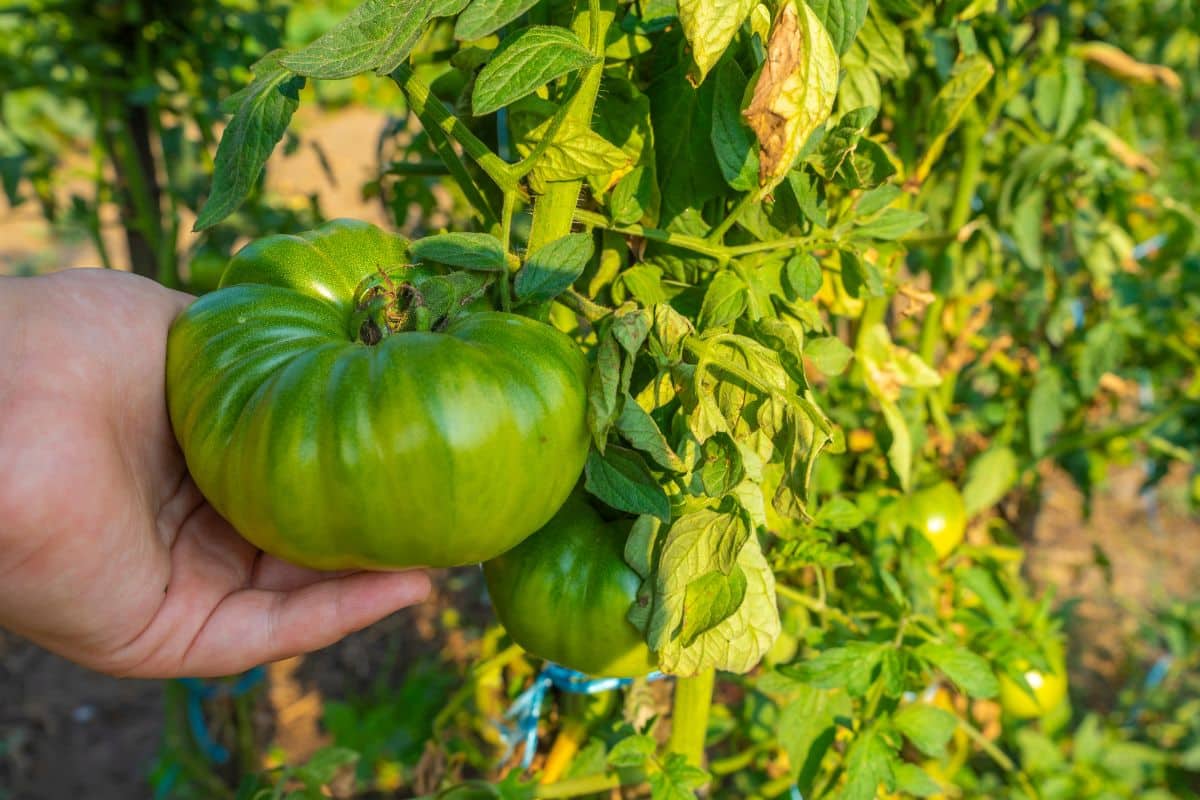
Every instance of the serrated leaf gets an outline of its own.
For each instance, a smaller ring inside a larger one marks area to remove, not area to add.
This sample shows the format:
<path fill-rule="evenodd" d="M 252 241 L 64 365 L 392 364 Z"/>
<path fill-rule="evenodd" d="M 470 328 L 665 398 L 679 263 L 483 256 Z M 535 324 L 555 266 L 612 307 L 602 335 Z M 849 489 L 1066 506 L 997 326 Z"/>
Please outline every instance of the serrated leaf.
<path fill-rule="evenodd" d="M 693 800 L 697 796 L 695 791 L 708 782 L 709 776 L 704 770 L 688 763 L 683 755 L 678 753 L 672 753 L 667 756 L 664 768 L 650 776 L 651 800 Z"/>
<path fill-rule="evenodd" d="M 787 174 L 813 132 L 829 117 L 837 91 L 839 65 L 837 54 L 821 22 L 804 2 L 786 0 L 776 17 L 767 49 L 767 59 L 757 78 L 752 99 L 744 114 L 759 141 L 760 185 L 765 192 L 773 189 Z"/>
<path fill-rule="evenodd" d="M 954 714 L 930 704 L 917 702 L 902 709 L 893 716 L 893 724 L 904 735 L 922 752 L 932 757 L 941 755 L 956 729 L 958 720 Z"/>
<path fill-rule="evenodd" d="M 541 302 L 552 299 L 570 287 L 583 271 L 593 255 L 594 247 L 592 236 L 586 233 L 573 233 L 548 243 L 531 254 L 522 269 L 517 273 L 514 283 L 514 290 L 518 299 L 527 302 Z"/>
<path fill-rule="evenodd" d="M 477 116 L 489 114 L 528 95 L 549 82 L 595 63 L 596 59 L 573 31 L 553 26 L 534 26 L 516 32 L 505 40 L 477 77 L 472 95 L 472 111 Z"/>
<path fill-rule="evenodd" d="M 802 684 L 792 684 L 794 699 L 781 710 L 777 726 L 777 733 L 780 743 L 788 754 L 793 776 L 804 792 L 818 772 L 823 757 L 834 743 L 837 730 L 835 718 L 847 709 L 837 707 L 839 698 L 844 706 L 848 702 L 844 694 L 839 697 L 833 693 Z"/>
<path fill-rule="evenodd" d="M 895 240 L 920 227 L 928 220 L 925 213 L 895 208 L 889 208 L 873 219 L 863 223 L 854 229 L 854 236 L 884 240 Z"/>
<path fill-rule="evenodd" d="M 670 521 L 670 504 L 666 495 L 641 457 L 634 451 L 609 444 L 603 455 L 595 451 L 590 452 L 585 467 L 585 488 L 602 501 L 613 508 L 635 514 L 650 514 L 665 522 Z"/>
<path fill-rule="evenodd" d="M 319 79 L 341 79 L 371 70 L 386 75 L 402 64 L 418 41 L 430 17 L 431 5 L 427 0 L 365 0 L 334 27 L 308 45 L 282 58 L 282 65 L 298 74 Z"/>
<path fill-rule="evenodd" d="M 413 241 L 410 245 L 410 253 L 414 260 L 435 262 L 464 269 L 483 271 L 503 271 L 506 267 L 506 258 L 503 244 L 496 237 L 483 233 L 448 233 L 435 235 Z"/>
<path fill-rule="evenodd" d="M 685 36 L 692 49 L 692 57 L 696 68 L 692 76 L 694 84 L 700 85 L 710 70 L 719 61 L 741 25 L 745 21 L 754 5 L 755 0 L 678 0 L 678 17 Z"/>
<path fill-rule="evenodd" d="M 904 762 L 894 765 L 894 779 L 896 792 L 917 797 L 930 797 L 941 795 L 945 792 L 945 788 L 924 771 L 920 765 Z"/>
<path fill-rule="evenodd" d="M 794 675 L 800 680 L 822 689 L 844 689 L 853 697 L 863 696 L 870 687 L 874 671 L 882 658 L 885 645 L 872 642 L 853 641 L 842 647 L 830 648 L 796 666 L 785 669 L 785 674 Z"/>
<path fill-rule="evenodd" d="M 254 81 L 239 93 L 240 101 L 232 119 L 222 136 L 216 155 L 212 190 L 198 216 L 193 230 L 202 231 L 223 220 L 239 207 L 252 190 L 269 156 L 286 131 L 291 118 L 299 104 L 299 92 L 305 81 L 279 64 L 281 50 L 266 56 L 253 66 Z"/>
<path fill-rule="evenodd" d="M 881 787 L 891 789 L 894 777 L 894 768 L 900 763 L 896 754 L 883 737 L 880 723 L 872 723 L 852 739 L 846 758 L 846 782 L 840 796 L 844 800 L 875 800 Z"/>
<path fill-rule="evenodd" d="M 916 655 L 937 667 L 965 693 L 974 698 L 992 698 L 999 692 L 999 685 L 987 661 L 976 654 L 962 648 L 925 642 L 916 649 Z"/>
<path fill-rule="evenodd" d="M 658 744 L 652 736 L 641 734 L 635 734 L 622 739 L 613 746 L 607 757 L 607 763 L 611 766 L 617 768 L 634 768 L 642 766 L 655 752 Z"/>
<path fill-rule="evenodd" d="M 704 441 L 701 449 L 703 462 L 699 470 L 700 483 L 705 495 L 711 497 L 721 497 L 733 490 L 742 480 L 745 474 L 741 454 L 736 444 L 727 434 L 719 433 Z"/>
<path fill-rule="evenodd" d="M 701 331 L 728 326 L 741 316 L 747 305 L 747 288 L 745 283 L 733 270 L 722 270 L 714 275 L 705 294 L 698 318 L 698 325 Z"/>
<path fill-rule="evenodd" d="M 885 208 L 901 196 L 902 190 L 893 184 L 886 184 L 863 193 L 855 205 L 855 211 L 861 217 L 868 217 Z"/>
<path fill-rule="evenodd" d="M 753 133 L 745 124 L 741 106 L 748 79 L 732 58 L 723 60 L 718 66 L 713 76 L 713 122 L 711 132 L 712 146 L 723 176 L 730 187 L 738 191 L 750 191 L 756 187 L 759 168 Z"/>
<path fill-rule="evenodd" d="M 819 262 L 811 255 L 807 253 L 799 253 L 789 258 L 784 267 L 785 286 L 793 299 L 811 300 L 820 289 L 823 281 L 823 274 Z"/>
<path fill-rule="evenodd" d="M 856 253 L 849 251 L 841 251 L 839 259 L 841 266 L 841 279 L 848 294 L 853 297 L 882 297 L 885 292 L 883 277 L 876 265 L 859 257 Z"/>
<path fill-rule="evenodd" d="M 455 25 L 455 38 L 459 40 L 476 40 L 493 33 L 519 17 L 539 2 L 539 0 L 473 0 L 468 8 L 462 12 Z"/>

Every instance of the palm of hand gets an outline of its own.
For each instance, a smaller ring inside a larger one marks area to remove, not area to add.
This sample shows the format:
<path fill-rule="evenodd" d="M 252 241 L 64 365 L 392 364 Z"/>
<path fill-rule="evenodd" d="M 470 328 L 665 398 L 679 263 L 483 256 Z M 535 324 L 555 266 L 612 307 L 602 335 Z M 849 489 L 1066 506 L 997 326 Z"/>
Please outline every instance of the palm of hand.
<path fill-rule="evenodd" d="M 125 676 L 227 675 L 264 662 L 322 647 L 404 606 L 420 601 L 429 592 L 428 578 L 420 572 L 329 574 L 300 568 L 266 556 L 244 540 L 204 501 L 190 479 L 167 420 L 163 388 L 166 330 L 190 297 L 129 274 L 84 270 L 0 284 L 21 319 L 4 355 L 16 354 L 0 371 L 0 624 L 89 667 Z"/>

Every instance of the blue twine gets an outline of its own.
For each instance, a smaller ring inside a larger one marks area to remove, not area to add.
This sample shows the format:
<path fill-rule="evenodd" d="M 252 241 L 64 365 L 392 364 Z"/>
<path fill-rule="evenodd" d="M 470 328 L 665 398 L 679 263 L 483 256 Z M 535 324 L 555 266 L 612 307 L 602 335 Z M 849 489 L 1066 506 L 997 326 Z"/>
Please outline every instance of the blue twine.
<path fill-rule="evenodd" d="M 596 694 L 626 687 L 634 683 L 632 678 L 595 678 L 553 663 L 547 663 L 532 684 L 516 698 L 504 716 L 504 720 L 512 720 L 509 724 L 501 723 L 496 725 L 507 748 L 500 762 L 506 761 L 518 745 L 524 745 L 521 767 L 528 769 L 537 750 L 538 744 L 538 724 L 546 694 L 552 688 L 568 693 L 583 694 Z M 657 680 L 667 677 L 656 671 L 647 676 L 646 680 Z"/>
<path fill-rule="evenodd" d="M 186 714 L 190 731 L 195 742 L 199 748 L 212 763 L 223 765 L 229 761 L 230 753 L 227 749 L 212 739 L 205 720 L 203 703 L 208 700 L 219 697 L 235 698 L 244 695 L 264 679 L 265 671 L 262 666 L 258 666 L 241 675 L 233 684 L 223 683 L 211 684 L 196 678 L 179 678 L 178 682 L 188 690 Z"/>

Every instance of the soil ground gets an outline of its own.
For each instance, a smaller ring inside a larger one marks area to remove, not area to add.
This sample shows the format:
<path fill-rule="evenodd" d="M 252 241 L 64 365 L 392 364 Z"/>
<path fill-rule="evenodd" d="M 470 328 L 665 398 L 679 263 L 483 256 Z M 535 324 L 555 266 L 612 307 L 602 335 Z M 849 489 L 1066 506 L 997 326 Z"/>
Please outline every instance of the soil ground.
<path fill-rule="evenodd" d="M 1044 482 L 1042 510 L 1032 526 L 1026 570 L 1039 587 L 1056 587 L 1059 602 L 1075 604 L 1070 628 L 1072 683 L 1079 701 L 1092 708 L 1108 708 L 1120 687 L 1139 678 L 1144 665 L 1130 658 L 1128 645 L 1140 616 L 1169 599 L 1195 597 L 1200 580 L 1200 523 L 1178 499 L 1186 486 L 1185 475 L 1172 476 L 1151 502 L 1139 494 L 1141 471 L 1134 466 L 1115 473 L 1097 493 L 1089 516 L 1083 514 L 1083 499 L 1064 475 L 1051 471 Z M 151 681 L 115 680 L 91 673 L 0 631 L 0 800 L 57 800 L 76 796 L 97 800 L 123 800 L 151 796 L 146 779 L 162 737 L 165 684 Z M 461 570 L 439 575 L 440 592 L 430 604 L 402 612 L 322 652 L 272 667 L 268 674 L 267 706 L 274 709 L 273 740 L 291 754 L 311 750 L 322 738 L 316 726 L 323 701 L 365 691 L 385 670 L 435 650 L 455 661 L 468 656 L 471 643 L 446 615 L 485 625 L 488 617 L 477 572 Z M 381 220 L 379 205 L 366 205 L 357 191 L 371 165 L 374 138 L 384 119 L 375 112 L 352 110 L 324 117 L 301 118 L 304 136 L 321 147 L 304 147 L 271 165 L 271 189 L 300 198 L 316 193 L 325 214 Z M 53 236 L 30 207 L 0 210 L 0 276 L 96 264 L 98 259 L 86 242 L 65 243 Z M 119 232 L 112 226 L 104 233 L 115 253 L 122 253 Z M 331 174 L 342 176 L 341 184 L 330 183 L 319 163 L 329 158 Z M 388 651 L 398 654 L 397 664 L 387 662 Z"/>

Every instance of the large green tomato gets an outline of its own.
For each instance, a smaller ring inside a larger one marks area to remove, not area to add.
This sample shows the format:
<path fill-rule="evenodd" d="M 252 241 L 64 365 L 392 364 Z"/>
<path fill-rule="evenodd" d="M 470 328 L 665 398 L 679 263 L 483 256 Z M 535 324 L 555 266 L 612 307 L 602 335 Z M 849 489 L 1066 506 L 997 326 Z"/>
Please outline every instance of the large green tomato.
<path fill-rule="evenodd" d="M 195 482 L 208 501 L 248 540 L 265 551 L 298 564 L 324 569 L 461 565 L 486 560 L 510 548 L 548 521 L 565 500 L 582 470 L 588 446 L 585 412 L 588 366 L 582 353 L 567 336 L 542 323 L 500 312 L 466 313 L 436 332 L 399 330 L 365 337 L 364 307 L 377 300 L 381 269 L 397 280 L 431 271 L 407 268 L 407 242 L 366 223 L 336 220 L 301 236 L 271 236 L 248 245 L 230 261 L 218 290 L 197 300 L 174 322 L 167 346 L 167 397 L 171 421 Z"/>
<path fill-rule="evenodd" d="M 586 501 L 576 493 L 546 525 L 515 548 L 482 565 L 495 612 L 513 640 L 530 653 L 586 674 L 603 677 L 640 677 L 654 669 L 655 661 L 640 632 L 625 617 L 635 601 L 641 579 L 622 557 L 630 525 L 626 522 L 606 522 Z"/>
<path fill-rule="evenodd" d="M 1067 681 L 1065 667 L 1060 663 L 1056 663 L 1048 672 L 1030 668 L 1023 671 L 1023 677 L 1033 691 L 1033 697 L 1016 681 L 1002 673 L 999 678 L 1000 690 L 1000 703 L 1005 712 L 1014 717 L 1022 719 L 1033 719 L 1043 717 L 1058 707 L 1067 695 Z"/>

